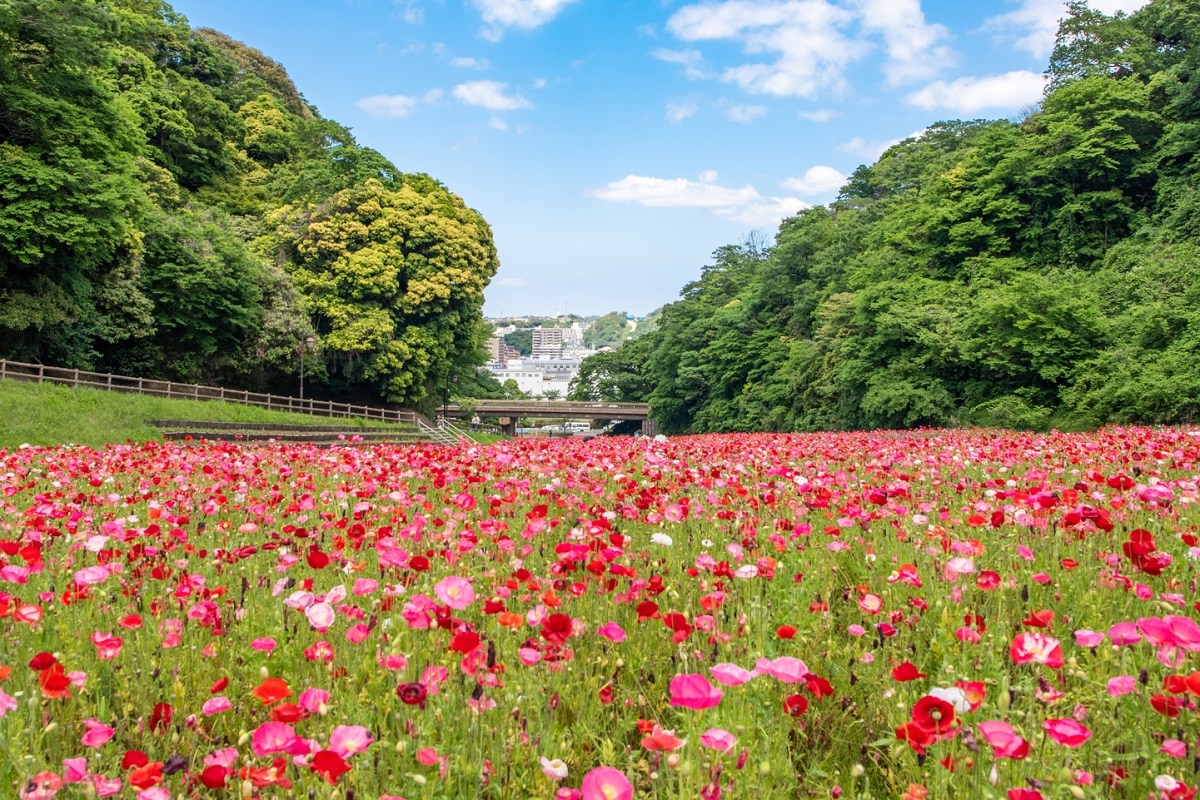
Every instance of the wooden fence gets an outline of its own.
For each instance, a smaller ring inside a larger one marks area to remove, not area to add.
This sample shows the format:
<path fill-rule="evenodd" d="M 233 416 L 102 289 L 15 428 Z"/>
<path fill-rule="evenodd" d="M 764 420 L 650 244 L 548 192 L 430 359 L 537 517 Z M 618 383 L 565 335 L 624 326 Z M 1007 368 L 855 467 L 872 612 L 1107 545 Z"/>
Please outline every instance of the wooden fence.
<path fill-rule="evenodd" d="M 417 414 L 410 411 L 258 393 L 246 391 L 92 372 L 82 370 L 0 360 L 0 378 L 27 382 L 64 384 L 75 387 L 85 387 L 108 391 L 145 394 L 176 399 L 231 402 L 274 410 L 328 417 L 350 417 L 413 424 L 417 423 Z"/>

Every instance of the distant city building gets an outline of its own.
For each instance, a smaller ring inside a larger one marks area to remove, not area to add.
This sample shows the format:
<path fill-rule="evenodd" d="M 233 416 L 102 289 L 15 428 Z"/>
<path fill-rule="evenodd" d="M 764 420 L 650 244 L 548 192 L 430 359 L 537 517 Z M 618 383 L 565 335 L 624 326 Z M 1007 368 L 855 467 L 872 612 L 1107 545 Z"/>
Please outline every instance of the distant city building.
<path fill-rule="evenodd" d="M 493 337 L 488 339 L 486 344 L 488 355 L 488 361 L 503 363 L 505 360 L 505 346 L 501 337 Z"/>
<path fill-rule="evenodd" d="M 534 360 L 555 359 L 561 359 L 563 351 L 563 328 L 535 328 L 532 332 L 532 356 Z"/>
<path fill-rule="evenodd" d="M 581 361 L 576 359 L 537 359 L 529 360 L 512 358 L 505 364 L 492 363 L 486 368 L 501 384 L 510 379 L 516 383 L 521 392 L 532 397 L 545 397 L 548 392 L 556 392 L 560 398 L 565 398 L 571 382 L 578 373 Z"/>

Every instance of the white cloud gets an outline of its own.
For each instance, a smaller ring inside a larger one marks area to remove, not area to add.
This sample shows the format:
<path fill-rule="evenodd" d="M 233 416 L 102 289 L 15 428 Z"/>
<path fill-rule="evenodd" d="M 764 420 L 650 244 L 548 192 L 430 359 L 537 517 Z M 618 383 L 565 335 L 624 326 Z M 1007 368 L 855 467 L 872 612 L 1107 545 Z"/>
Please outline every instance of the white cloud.
<path fill-rule="evenodd" d="M 453 90 L 454 97 L 466 104 L 480 107 L 494 111 L 503 111 L 532 108 L 532 104 L 519 94 L 511 95 L 507 93 L 508 88 L 507 84 L 496 81 L 483 80 L 469 82 L 457 85 Z"/>
<path fill-rule="evenodd" d="M 882 140 L 866 140 L 860 137 L 855 137 L 839 146 L 839 150 L 846 153 L 863 157 L 872 162 L 878 159 L 888 149 L 903 140 L 900 139 Z"/>
<path fill-rule="evenodd" d="M 687 77 L 694 80 L 712 77 L 710 73 L 703 68 L 704 59 L 702 54 L 696 50 L 684 50 L 656 49 L 650 53 L 655 58 L 662 61 L 683 66 Z"/>
<path fill-rule="evenodd" d="M 376 95 L 362 98 L 356 102 L 356 106 L 365 112 L 370 116 L 378 118 L 400 118 L 407 117 L 420 102 L 419 98 L 403 95 Z"/>
<path fill-rule="evenodd" d="M 508 130 L 508 124 L 504 119 L 498 116 L 492 116 L 489 121 L 489 127 L 495 130 L 503 132 Z"/>
<path fill-rule="evenodd" d="M 898 86 L 933 77 L 955 62 L 957 57 L 950 48 L 938 43 L 950 37 L 946 26 L 927 23 L 921 8 L 920 0 L 854 0 L 860 15 L 860 24 L 865 31 L 882 34 L 886 45 L 888 60 L 883 68 L 888 85 Z"/>
<path fill-rule="evenodd" d="M 719 176 L 718 171 L 709 169 L 701 172 L 698 177 L 701 182 L 706 184 L 715 183 Z"/>
<path fill-rule="evenodd" d="M 654 208 L 695 208 L 706 209 L 725 219 L 753 226 L 775 225 L 782 219 L 808 207 L 802 200 L 789 197 L 765 197 L 750 185 L 740 188 L 723 187 L 705 179 L 710 177 L 715 180 L 716 174 L 710 171 L 702 174 L 700 183 L 683 178 L 667 179 L 631 175 L 600 188 L 587 190 L 586 195 L 608 202 L 634 203 Z"/>
<path fill-rule="evenodd" d="M 523 278 L 515 277 L 510 278 L 506 277 L 494 281 L 494 285 L 498 287 L 509 288 L 524 288 L 530 286 L 529 281 Z"/>
<path fill-rule="evenodd" d="M 472 57 L 459 57 L 451 60 L 450 64 L 455 67 L 465 69 L 469 69 L 482 71 L 490 69 L 491 65 L 487 59 L 479 59 Z"/>
<path fill-rule="evenodd" d="M 821 109 L 811 112 L 799 112 L 797 116 L 814 122 L 821 123 L 826 122 L 838 116 L 837 112 L 827 109 Z"/>
<path fill-rule="evenodd" d="M 486 39 L 497 40 L 501 38 L 506 28 L 514 28 L 530 29 L 538 27 L 552 20 L 568 5 L 577 0 L 472 0 L 473 5 L 479 10 L 486 25 L 482 33 Z"/>
<path fill-rule="evenodd" d="M 727 118 L 734 122 L 742 124 L 749 124 L 766 114 L 768 110 L 766 106 L 760 105 L 744 105 L 738 104 L 729 108 L 726 113 Z"/>
<path fill-rule="evenodd" d="M 999 30 L 1017 35 L 1016 46 L 1029 52 L 1039 59 L 1047 57 L 1053 49 L 1060 20 L 1068 14 L 1066 0 L 1023 0 L 1018 8 L 1008 13 L 989 18 L 985 24 L 988 29 Z M 1132 13 L 1147 4 L 1148 0 L 1092 0 L 1089 5 L 1094 9 L 1110 15 L 1117 12 Z"/>
<path fill-rule="evenodd" d="M 957 79 L 951 82 L 937 81 L 907 96 L 907 103 L 929 110 L 946 109 L 959 114 L 970 115 L 986 109 L 1017 109 L 1039 101 L 1043 94 L 1045 79 L 1042 75 L 1026 71 L 1014 71 L 998 75 L 978 77 L 968 76 Z"/>
<path fill-rule="evenodd" d="M 698 111 L 699 107 L 697 103 L 693 101 L 673 101 L 666 104 L 666 115 L 669 122 L 673 124 L 677 124 L 694 115 Z"/>
<path fill-rule="evenodd" d="M 828 166 L 818 165 L 807 170 L 802 178 L 787 178 L 780 184 L 786 189 L 797 194 L 805 196 L 825 196 L 837 191 L 845 184 L 848 177 L 833 168 Z"/>
<path fill-rule="evenodd" d="M 740 42 L 746 54 L 756 56 L 766 54 L 774 60 L 759 60 L 728 68 L 722 74 L 722 80 L 737 84 L 749 93 L 810 97 L 827 88 L 837 90 L 845 86 L 843 74 L 846 66 L 867 51 L 866 43 L 849 39 L 842 30 L 854 21 L 854 14 L 823 0 L 726 0 L 722 2 L 706 2 L 685 6 L 672 15 L 666 25 L 672 34 L 684 41 L 733 40 Z"/>

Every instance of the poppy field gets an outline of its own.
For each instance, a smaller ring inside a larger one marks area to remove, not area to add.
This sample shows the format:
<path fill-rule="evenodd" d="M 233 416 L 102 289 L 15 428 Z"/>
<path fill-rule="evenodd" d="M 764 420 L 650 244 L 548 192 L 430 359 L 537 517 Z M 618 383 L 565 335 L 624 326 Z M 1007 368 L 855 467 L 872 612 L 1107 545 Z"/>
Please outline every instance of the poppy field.
<path fill-rule="evenodd" d="M 0 452 L 0 795 L 24 798 L 342 798 L 346 800 L 724 798 L 1192 798 L 1200 781 L 1200 595 L 1200 431 L 1108 427 L 1092 434 L 936 431 L 501 442 L 496 445 L 340 447 L 147 442 L 103 449 L 23 447 Z"/>

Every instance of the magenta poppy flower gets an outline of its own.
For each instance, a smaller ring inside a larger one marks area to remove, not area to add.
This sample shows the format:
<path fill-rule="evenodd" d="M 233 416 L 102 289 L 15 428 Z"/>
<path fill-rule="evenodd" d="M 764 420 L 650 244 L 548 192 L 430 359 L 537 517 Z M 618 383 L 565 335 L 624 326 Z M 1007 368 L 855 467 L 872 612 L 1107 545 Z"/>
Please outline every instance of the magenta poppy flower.
<path fill-rule="evenodd" d="M 223 695 L 218 695 L 205 702 L 202 706 L 202 713 L 206 716 L 212 716 L 232 709 L 232 705 L 228 698 Z"/>
<path fill-rule="evenodd" d="M 1109 638 L 1115 646 L 1125 646 L 1135 644 L 1142 640 L 1142 636 L 1138 633 L 1136 624 L 1132 622 L 1124 622 L 1115 624 L 1109 628 L 1108 633 Z"/>
<path fill-rule="evenodd" d="M 585 774 L 581 786 L 582 800 L 631 800 L 633 796 L 633 787 L 627 777 L 620 771 L 610 767 L 598 767 Z"/>
<path fill-rule="evenodd" d="M 719 704 L 724 693 L 712 685 L 703 675 L 692 673 L 676 675 L 670 682 L 671 699 L 669 704 L 695 710 L 700 710 L 714 707 Z"/>
<path fill-rule="evenodd" d="M 1011 725 L 999 720 L 980 722 L 977 727 L 982 737 L 993 747 L 997 758 L 1024 759 L 1029 753 L 1029 743 L 1015 732 Z"/>
<path fill-rule="evenodd" d="M 112 739 L 115 733 L 114 729 L 94 718 L 83 719 L 86 730 L 82 737 L 81 743 L 86 747 L 99 748 Z"/>
<path fill-rule="evenodd" d="M 626 639 L 627 635 L 618 623 L 614 622 L 607 622 L 597 629 L 597 634 L 616 643 L 622 642 Z"/>
<path fill-rule="evenodd" d="M 273 722 L 264 722 L 253 733 L 251 739 L 252 748 L 256 756 L 261 757 L 276 753 L 285 753 L 297 738 L 293 727 L 285 723 Z"/>
<path fill-rule="evenodd" d="M 1056 719 L 1052 718 L 1045 721 L 1042 726 L 1050 738 L 1060 745 L 1073 748 L 1079 747 L 1091 737 L 1092 733 L 1089 729 L 1073 719 L 1068 718 Z"/>

